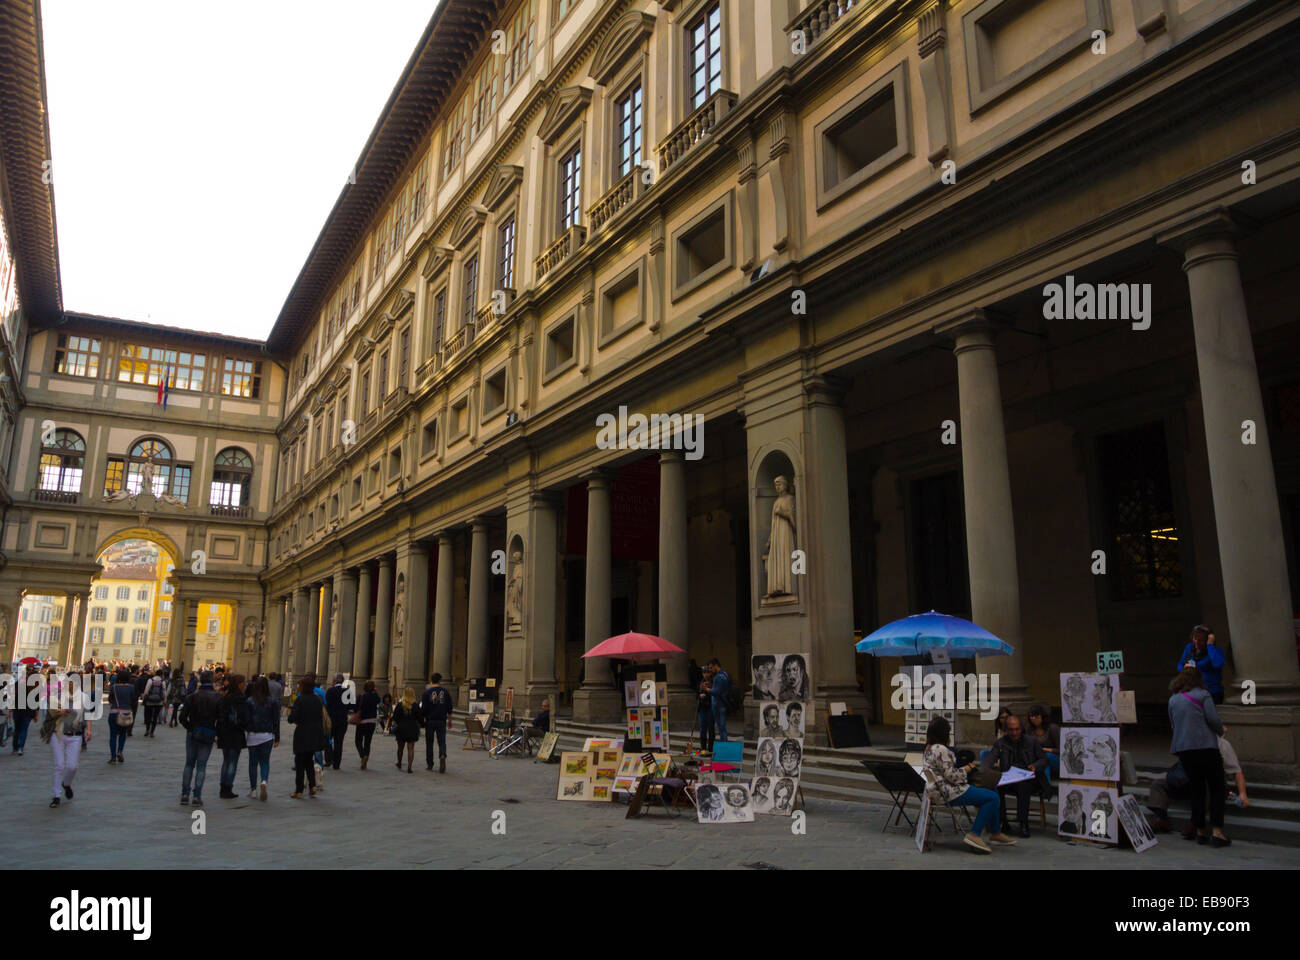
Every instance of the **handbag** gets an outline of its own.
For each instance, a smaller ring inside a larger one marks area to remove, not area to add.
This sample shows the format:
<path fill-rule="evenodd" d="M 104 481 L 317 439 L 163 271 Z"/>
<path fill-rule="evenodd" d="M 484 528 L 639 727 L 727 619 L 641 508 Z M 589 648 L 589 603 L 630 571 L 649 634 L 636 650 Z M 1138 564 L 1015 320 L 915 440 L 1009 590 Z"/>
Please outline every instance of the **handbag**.
<path fill-rule="evenodd" d="M 356 711 L 348 715 L 348 724 L 354 726 L 359 724 L 360 718 L 360 712 Z"/>
<path fill-rule="evenodd" d="M 128 711 L 116 713 L 116 724 L 119 729 L 128 729 L 132 727 L 135 719 L 133 713 Z"/>
<path fill-rule="evenodd" d="M 328 712 L 322 704 L 322 722 L 323 732 L 328 736 L 331 732 L 331 723 Z"/>

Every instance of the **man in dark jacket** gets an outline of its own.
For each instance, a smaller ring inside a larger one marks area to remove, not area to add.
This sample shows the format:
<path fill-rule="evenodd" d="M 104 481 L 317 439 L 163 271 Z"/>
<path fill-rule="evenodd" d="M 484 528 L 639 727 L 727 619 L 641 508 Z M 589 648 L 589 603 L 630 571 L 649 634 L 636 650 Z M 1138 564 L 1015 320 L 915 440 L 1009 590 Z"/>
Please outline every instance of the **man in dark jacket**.
<path fill-rule="evenodd" d="M 454 698 L 450 691 L 441 686 L 441 673 L 434 673 L 431 677 L 431 686 L 424 691 L 419 708 L 426 727 L 426 758 L 428 771 L 433 769 L 433 744 L 436 735 L 439 753 L 439 773 L 445 773 L 447 752 L 446 743 L 447 721 L 455 707 Z"/>
<path fill-rule="evenodd" d="M 326 693 L 325 698 L 326 711 L 330 718 L 331 729 L 330 733 L 331 743 L 331 752 L 327 759 L 332 765 L 334 770 L 340 769 L 344 743 L 348 728 L 348 699 L 345 695 L 347 691 L 342 674 L 335 674 L 333 684 Z M 354 701 L 355 697 L 349 698 Z"/>
<path fill-rule="evenodd" d="M 724 742 L 728 740 L 726 724 L 731 688 L 731 679 L 716 658 L 708 662 L 712 673 L 711 682 L 712 707 L 713 719 L 716 735 L 715 739 Z"/>
<path fill-rule="evenodd" d="M 992 752 L 997 761 L 997 769 L 1004 773 L 1015 767 L 1034 772 L 1035 778 L 1022 780 L 1010 785 L 999 787 L 998 791 L 1001 796 L 1014 793 L 1017 799 L 1018 832 L 1021 837 L 1030 837 L 1029 818 L 1030 800 L 1036 786 L 1043 789 L 1048 761 L 1038 738 L 1024 735 L 1020 719 L 1012 713 L 1005 720 L 1005 734 L 995 742 Z M 1005 802 L 1001 804 L 1002 814 L 1002 834 L 1009 834 L 1009 830 Z"/>
<path fill-rule="evenodd" d="M 185 697 L 180 712 L 180 723 L 187 730 L 186 741 L 186 758 L 183 773 L 180 803 L 184 805 L 191 803 L 191 780 L 193 780 L 193 806 L 202 806 L 201 794 L 208 760 L 216 739 L 220 697 L 214 687 L 212 672 L 204 670 L 199 676 L 197 689 Z"/>

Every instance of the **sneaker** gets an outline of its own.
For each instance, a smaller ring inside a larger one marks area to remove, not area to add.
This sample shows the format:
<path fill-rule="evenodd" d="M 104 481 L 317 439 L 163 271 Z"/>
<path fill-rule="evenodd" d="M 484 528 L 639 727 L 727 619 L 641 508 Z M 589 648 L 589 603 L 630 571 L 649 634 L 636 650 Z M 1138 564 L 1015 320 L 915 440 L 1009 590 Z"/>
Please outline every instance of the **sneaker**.
<path fill-rule="evenodd" d="M 978 852 L 986 854 L 991 853 L 991 849 L 982 838 L 972 833 L 967 833 L 963 838 L 963 843 L 970 847 Z"/>
<path fill-rule="evenodd" d="M 259 799 L 262 801 L 266 801 L 268 794 L 267 783 L 264 779 L 259 785 L 258 792 Z"/>
<path fill-rule="evenodd" d="M 52 808 L 56 808 L 60 806 L 60 798 L 54 797 L 51 801 L 49 806 Z"/>
<path fill-rule="evenodd" d="M 180 798 L 180 805 L 189 805 L 190 799 L 188 795 L 183 794 Z"/>
<path fill-rule="evenodd" d="M 1008 846 L 1015 845 L 1017 841 L 1004 833 L 1000 832 L 991 834 L 988 839 L 991 843 Z"/>
<path fill-rule="evenodd" d="M 249 799 L 257 799 L 258 795 L 258 791 L 255 789 L 250 789 L 248 796 Z"/>
<path fill-rule="evenodd" d="M 110 759 L 106 762 L 109 764 L 113 764 L 117 763 L 117 758 L 115 757 L 110 757 Z"/>
<path fill-rule="evenodd" d="M 119 754 L 118 758 L 117 759 L 118 763 L 125 763 L 125 760 L 124 755 Z"/>
<path fill-rule="evenodd" d="M 197 797 L 192 800 L 192 806 L 197 807 L 203 807 L 203 801 Z"/>
<path fill-rule="evenodd" d="M 299 792 L 295 792 L 290 795 L 290 799 L 301 799 L 303 795 Z"/>
<path fill-rule="evenodd" d="M 74 795 L 73 791 L 70 785 L 65 784 L 62 789 L 67 799 L 72 799 Z"/>

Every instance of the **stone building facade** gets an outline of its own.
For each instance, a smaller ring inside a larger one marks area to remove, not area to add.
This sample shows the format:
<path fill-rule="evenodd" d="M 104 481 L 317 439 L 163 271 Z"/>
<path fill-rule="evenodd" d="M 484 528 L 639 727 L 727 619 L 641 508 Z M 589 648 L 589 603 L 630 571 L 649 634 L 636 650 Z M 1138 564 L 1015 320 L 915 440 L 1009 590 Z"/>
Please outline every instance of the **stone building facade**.
<path fill-rule="evenodd" d="M 744 685 L 751 653 L 801 651 L 811 656 L 816 717 L 837 700 L 888 723 L 891 664 L 856 658 L 853 636 L 922 608 L 968 615 L 1015 646 L 1015 654 L 979 663 L 1000 673 L 1003 701 L 1058 700 L 1057 674 L 1093 668 L 1095 652 L 1120 649 L 1143 717 L 1162 717 L 1167 683 L 1192 624 L 1209 622 L 1230 658 L 1228 723 L 1251 776 L 1294 782 L 1300 757 L 1300 689 L 1293 598 L 1300 595 L 1300 324 L 1285 294 L 1296 272 L 1300 92 L 1291 80 L 1300 9 L 1269 0 L 990 0 L 854 3 L 843 0 L 445 0 L 432 17 L 264 345 L 288 377 L 264 408 L 277 437 L 261 467 L 264 542 L 250 525 L 244 555 L 265 588 L 266 665 L 292 673 L 340 671 L 418 690 L 434 669 L 455 681 L 492 675 L 531 710 L 546 696 L 592 720 L 621 709 L 605 666 L 582 667 L 581 653 L 624 629 L 659 633 L 702 663 L 716 655 Z M 668 667 L 674 712 L 683 717 L 692 703 L 685 659 Z M 621 445 L 601 441 L 606 416 L 630 427 Z M 657 444 L 636 430 L 636 415 L 658 418 Z"/>

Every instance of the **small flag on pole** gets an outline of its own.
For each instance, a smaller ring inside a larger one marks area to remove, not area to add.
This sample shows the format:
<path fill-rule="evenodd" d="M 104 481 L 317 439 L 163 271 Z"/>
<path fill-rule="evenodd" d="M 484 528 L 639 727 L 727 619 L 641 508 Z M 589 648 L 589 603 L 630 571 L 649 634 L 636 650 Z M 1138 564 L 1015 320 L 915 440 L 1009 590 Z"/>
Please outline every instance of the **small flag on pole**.
<path fill-rule="evenodd" d="M 158 386 L 157 404 L 161 406 L 164 411 L 166 410 L 170 387 L 170 366 L 167 366 Z"/>

